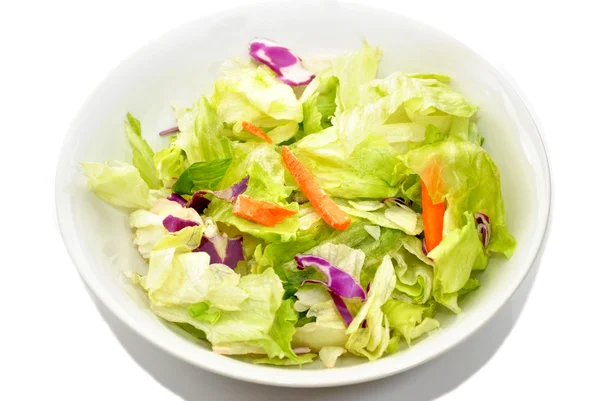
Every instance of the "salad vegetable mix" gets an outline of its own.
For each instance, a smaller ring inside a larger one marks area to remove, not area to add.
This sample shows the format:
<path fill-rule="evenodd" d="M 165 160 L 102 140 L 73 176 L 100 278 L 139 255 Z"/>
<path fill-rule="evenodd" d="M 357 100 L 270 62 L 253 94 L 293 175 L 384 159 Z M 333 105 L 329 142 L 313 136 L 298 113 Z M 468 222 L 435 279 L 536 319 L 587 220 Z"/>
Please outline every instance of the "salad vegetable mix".
<path fill-rule="evenodd" d="M 381 50 L 366 44 L 356 52 L 326 59 L 310 72 L 289 49 L 263 38 L 250 42 L 251 60 L 228 62 L 210 97 L 203 96 L 188 108 L 175 108 L 176 126 L 160 132 L 167 146 L 155 153 L 142 137 L 141 123 L 128 113 L 124 127 L 133 151 L 133 162 L 81 163 L 93 193 L 110 204 L 129 209 L 133 242 L 148 265 L 146 275 L 130 274 L 131 279 L 146 292 L 153 313 L 211 344 L 214 352 L 227 355 L 245 355 L 258 364 L 299 365 L 321 358 L 325 367 L 333 367 L 340 356 L 348 353 L 374 360 L 394 351 L 439 327 L 435 312 L 445 309 L 459 314 L 461 298 L 480 286 L 476 274 L 485 269 L 493 252 L 509 258 L 517 245 L 506 226 L 498 169 L 489 154 L 481 147 L 483 141 L 472 118 L 478 109 L 448 85 L 449 76 L 398 72 L 376 79 Z"/>

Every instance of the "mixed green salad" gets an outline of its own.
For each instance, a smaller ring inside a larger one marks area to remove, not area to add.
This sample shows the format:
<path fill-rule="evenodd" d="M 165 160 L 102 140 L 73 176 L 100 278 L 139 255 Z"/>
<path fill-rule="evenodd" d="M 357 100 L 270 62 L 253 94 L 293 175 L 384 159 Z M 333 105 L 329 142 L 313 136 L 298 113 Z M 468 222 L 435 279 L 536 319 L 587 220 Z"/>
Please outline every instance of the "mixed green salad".
<path fill-rule="evenodd" d="M 130 274 L 132 281 L 145 291 L 153 313 L 211 344 L 214 352 L 227 355 L 245 355 L 257 363 L 298 366 L 320 357 L 325 367 L 333 367 L 340 356 L 347 353 L 375 360 L 440 327 L 434 314 L 443 309 L 459 314 L 462 297 L 480 286 L 476 275 L 485 269 L 493 252 L 510 257 L 517 245 L 506 226 L 498 168 L 482 146 L 483 139 L 472 119 L 478 108 L 450 87 L 445 75 L 396 72 L 384 78 L 376 78 L 381 50 L 365 44 L 359 51 L 321 60 L 311 71 L 287 48 L 264 38 L 250 42 L 250 60 L 228 61 L 210 96 L 203 96 L 188 108 L 175 107 L 176 126 L 161 132 L 166 146 L 156 153 L 143 138 L 140 122 L 128 114 L 124 126 L 133 151 L 133 162 L 81 163 L 92 191 L 108 203 L 129 210 L 134 244 L 147 264 L 147 274 Z"/>

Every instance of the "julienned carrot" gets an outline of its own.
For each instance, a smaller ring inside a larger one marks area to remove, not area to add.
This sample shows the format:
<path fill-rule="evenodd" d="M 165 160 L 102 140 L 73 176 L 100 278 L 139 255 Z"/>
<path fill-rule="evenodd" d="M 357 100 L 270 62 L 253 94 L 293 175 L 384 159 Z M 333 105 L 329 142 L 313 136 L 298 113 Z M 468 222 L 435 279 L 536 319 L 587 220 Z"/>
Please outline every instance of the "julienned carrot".
<path fill-rule="evenodd" d="M 424 182 L 421 180 L 422 198 L 422 215 L 424 226 L 426 248 L 429 253 L 442 241 L 443 227 L 443 222 L 445 210 L 445 204 L 443 201 L 434 205 Z"/>
<path fill-rule="evenodd" d="M 273 143 L 270 137 L 263 131 L 258 127 L 248 122 L 244 121 L 243 123 L 242 121 L 242 128 L 246 131 L 264 140 L 269 143 Z"/>
<path fill-rule="evenodd" d="M 316 212 L 320 215 L 327 224 L 336 229 L 340 230 L 344 230 L 350 225 L 351 220 L 323 190 L 309 171 L 304 166 L 293 154 L 287 146 L 282 146 L 282 153 L 283 160 L 288 170 L 300 187 L 302 191 L 311 203 Z"/>
<path fill-rule="evenodd" d="M 233 214 L 235 215 L 260 224 L 266 226 L 271 227 L 284 220 L 288 217 L 297 214 L 297 211 L 290 210 L 282 207 L 274 203 L 256 199 L 243 194 L 237 197 L 233 207 Z"/>

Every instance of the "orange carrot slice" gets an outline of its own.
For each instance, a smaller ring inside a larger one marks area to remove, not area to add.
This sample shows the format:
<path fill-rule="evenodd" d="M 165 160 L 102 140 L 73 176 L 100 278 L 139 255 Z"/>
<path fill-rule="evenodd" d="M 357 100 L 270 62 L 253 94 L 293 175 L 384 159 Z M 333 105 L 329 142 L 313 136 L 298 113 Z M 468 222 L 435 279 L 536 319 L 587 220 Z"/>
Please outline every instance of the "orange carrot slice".
<path fill-rule="evenodd" d="M 237 197 L 233 207 L 233 214 L 235 215 L 260 224 L 266 226 L 271 227 L 284 220 L 288 217 L 297 214 L 297 211 L 289 210 L 274 203 L 256 199 L 243 194 Z"/>
<path fill-rule="evenodd" d="M 433 203 L 425 183 L 421 180 L 422 198 L 422 215 L 424 226 L 426 248 L 428 252 L 431 252 L 434 248 L 438 246 L 442 239 L 443 229 L 443 221 L 445 210 L 445 203 L 443 202 L 436 204 Z"/>
<path fill-rule="evenodd" d="M 263 131 L 258 127 L 248 122 L 244 121 L 243 123 L 242 121 L 242 128 L 246 131 L 264 140 L 269 143 L 273 143 L 270 137 Z"/>
<path fill-rule="evenodd" d="M 317 182 L 314 177 L 294 155 L 287 146 L 282 146 L 282 153 L 283 160 L 288 170 L 300 187 L 302 191 L 311 203 L 316 212 L 320 215 L 327 224 L 338 230 L 344 230 L 350 225 L 351 220 L 323 190 Z"/>

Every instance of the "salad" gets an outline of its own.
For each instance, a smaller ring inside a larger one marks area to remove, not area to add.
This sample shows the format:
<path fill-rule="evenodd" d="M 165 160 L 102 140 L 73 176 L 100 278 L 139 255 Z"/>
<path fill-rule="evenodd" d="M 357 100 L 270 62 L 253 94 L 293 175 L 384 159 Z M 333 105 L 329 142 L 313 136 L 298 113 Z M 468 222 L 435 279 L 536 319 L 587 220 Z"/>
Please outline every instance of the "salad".
<path fill-rule="evenodd" d="M 325 367 L 334 367 L 339 356 L 350 354 L 374 360 L 399 350 L 440 327 L 435 312 L 461 313 L 461 298 L 480 287 L 477 276 L 495 253 L 509 258 L 517 245 L 506 226 L 499 172 L 491 156 L 481 147 L 483 140 L 473 118 L 478 108 L 448 85 L 450 78 L 445 75 L 397 72 L 383 78 L 376 78 L 382 51 L 367 44 L 357 51 L 307 64 L 287 48 L 264 38 L 251 41 L 249 59 L 227 61 L 209 96 L 203 96 L 188 108 L 174 107 L 176 126 L 161 132 L 166 146 L 156 153 L 143 138 L 140 121 L 128 114 L 124 126 L 133 152 L 133 162 L 81 163 L 92 191 L 104 201 L 129 211 L 134 245 L 147 263 L 147 274 L 129 274 L 129 278 L 146 293 L 152 312 L 211 345 L 214 353 L 245 356 L 257 364 L 300 365 L 320 358 Z"/>

